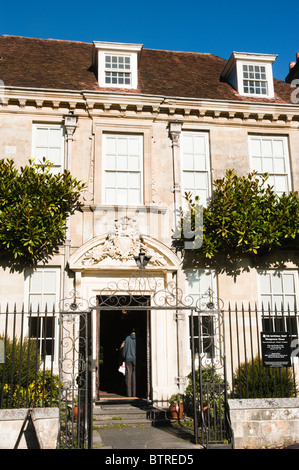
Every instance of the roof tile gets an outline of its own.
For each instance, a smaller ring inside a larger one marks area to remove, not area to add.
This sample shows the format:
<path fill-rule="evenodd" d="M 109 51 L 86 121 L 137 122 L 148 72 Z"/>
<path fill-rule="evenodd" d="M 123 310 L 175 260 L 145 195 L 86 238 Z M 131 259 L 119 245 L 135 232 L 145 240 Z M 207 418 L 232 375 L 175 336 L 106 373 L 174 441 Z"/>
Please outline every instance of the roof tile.
<path fill-rule="evenodd" d="M 62 40 L 30 38 L 4 35 L 0 37 L 0 53 L 3 57 L 0 61 L 0 77 L 5 86 L 50 89 L 104 91 L 158 95 L 169 97 L 180 97 L 196 99 L 233 100 L 241 101 L 290 103 L 292 89 L 289 84 L 278 80 L 274 80 L 275 94 L 275 99 L 263 99 L 242 97 L 227 83 L 221 81 L 220 76 L 227 60 L 211 54 L 147 49 L 142 50 L 139 65 L 138 90 L 100 88 L 97 81 L 95 69 L 92 64 L 92 55 L 93 43 L 88 43 Z"/>

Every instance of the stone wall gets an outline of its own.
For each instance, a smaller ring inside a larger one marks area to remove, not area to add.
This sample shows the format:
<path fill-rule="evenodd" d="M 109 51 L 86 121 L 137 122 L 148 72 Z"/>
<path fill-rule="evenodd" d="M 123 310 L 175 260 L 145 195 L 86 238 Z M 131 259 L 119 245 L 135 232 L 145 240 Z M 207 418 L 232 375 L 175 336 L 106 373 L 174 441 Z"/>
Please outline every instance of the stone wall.
<path fill-rule="evenodd" d="M 13 449 L 17 446 L 18 449 L 31 449 L 35 448 L 48 449 L 55 449 L 57 446 L 59 427 L 59 408 L 39 408 L 31 410 L 31 420 L 27 420 L 24 427 L 23 432 L 21 432 L 28 413 L 28 409 L 12 409 L 0 410 L 0 449 Z"/>
<path fill-rule="evenodd" d="M 230 417 L 234 435 L 234 449 L 258 449 L 267 447 L 269 448 L 291 444 L 295 442 L 299 442 L 299 399 L 293 398 L 279 398 L 275 399 L 237 399 L 229 400 Z"/>

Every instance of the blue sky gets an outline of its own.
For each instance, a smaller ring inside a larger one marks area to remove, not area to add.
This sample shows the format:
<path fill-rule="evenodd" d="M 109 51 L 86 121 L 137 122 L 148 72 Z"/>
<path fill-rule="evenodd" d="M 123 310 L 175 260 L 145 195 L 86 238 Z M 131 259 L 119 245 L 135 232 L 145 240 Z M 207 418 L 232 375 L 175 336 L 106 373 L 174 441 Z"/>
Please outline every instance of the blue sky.
<path fill-rule="evenodd" d="M 289 62 L 293 61 L 299 48 L 298 25 L 299 4 L 295 2 L 287 3 L 266 0 L 243 2 L 232 0 L 228 2 L 183 0 L 153 0 L 146 2 L 134 0 L 91 1 L 85 2 L 53 0 L 49 2 L 16 0 L 2 4 L 0 12 L 0 34 L 5 34 L 43 38 L 66 39 L 86 42 L 99 41 L 142 43 L 147 48 L 207 52 L 228 59 L 232 51 L 268 53 L 278 54 L 274 67 L 274 77 L 284 80 L 288 72 Z"/>

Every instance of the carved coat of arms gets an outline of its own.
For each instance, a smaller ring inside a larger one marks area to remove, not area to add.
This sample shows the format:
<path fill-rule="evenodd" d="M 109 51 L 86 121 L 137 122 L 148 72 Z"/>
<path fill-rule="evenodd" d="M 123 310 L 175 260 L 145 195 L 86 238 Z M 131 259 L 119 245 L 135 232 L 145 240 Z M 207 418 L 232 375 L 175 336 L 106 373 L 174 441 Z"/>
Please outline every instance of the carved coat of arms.
<path fill-rule="evenodd" d="M 166 264 L 166 261 L 162 255 L 155 253 L 146 246 L 139 231 L 138 221 L 135 219 L 130 219 L 126 216 L 115 221 L 114 229 L 109 233 L 105 241 L 88 251 L 84 256 L 82 260 L 82 265 L 89 266 L 97 264 L 104 260 L 108 264 L 118 261 L 125 263 L 134 261 L 134 256 L 138 256 L 139 252 L 142 251 L 151 256 L 151 264 L 158 265 L 162 265 Z"/>

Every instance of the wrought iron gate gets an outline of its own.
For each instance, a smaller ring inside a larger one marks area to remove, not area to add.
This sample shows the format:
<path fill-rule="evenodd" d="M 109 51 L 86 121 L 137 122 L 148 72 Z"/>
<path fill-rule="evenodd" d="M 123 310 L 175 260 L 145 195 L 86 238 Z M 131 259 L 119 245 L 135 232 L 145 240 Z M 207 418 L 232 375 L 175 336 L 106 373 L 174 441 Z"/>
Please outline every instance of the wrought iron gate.
<path fill-rule="evenodd" d="M 232 437 L 227 404 L 227 384 L 225 360 L 223 312 L 219 306 L 219 300 L 213 298 L 213 293 L 210 289 L 205 295 L 192 297 L 192 294 L 186 297 L 174 280 L 164 285 L 164 280 L 158 280 L 148 270 L 140 269 L 129 278 L 108 284 L 94 299 L 89 299 L 84 306 L 82 300 L 79 305 L 74 294 L 73 303 L 69 303 L 68 308 L 63 308 L 60 314 L 60 405 L 61 421 L 60 448 L 90 448 L 92 444 L 92 351 L 91 342 L 92 338 L 91 321 L 92 314 L 105 310 L 117 310 L 121 309 L 150 311 L 155 310 L 168 310 L 185 312 L 190 322 L 190 346 L 192 362 L 192 394 L 195 442 L 205 445 L 231 443 Z M 75 416 L 75 405 L 78 405 L 78 417 Z"/>
<path fill-rule="evenodd" d="M 60 392 L 59 396 L 60 420 L 60 429 L 59 448 L 69 448 L 88 449 L 92 447 L 92 374 L 91 341 L 92 336 L 91 329 L 91 310 L 84 311 L 80 311 L 77 304 L 74 303 L 70 305 L 69 311 L 61 311 L 59 320 L 60 328 L 60 347 L 59 360 Z"/>
<path fill-rule="evenodd" d="M 213 296 L 213 292 L 210 288 L 200 299 L 196 308 L 191 310 L 190 321 L 191 350 L 192 362 L 193 407 L 195 442 L 200 443 L 206 447 L 210 447 L 218 445 L 233 445 L 233 438 L 228 409 L 228 390 L 226 370 L 225 339 L 223 311 L 220 305 L 221 301 Z"/>

